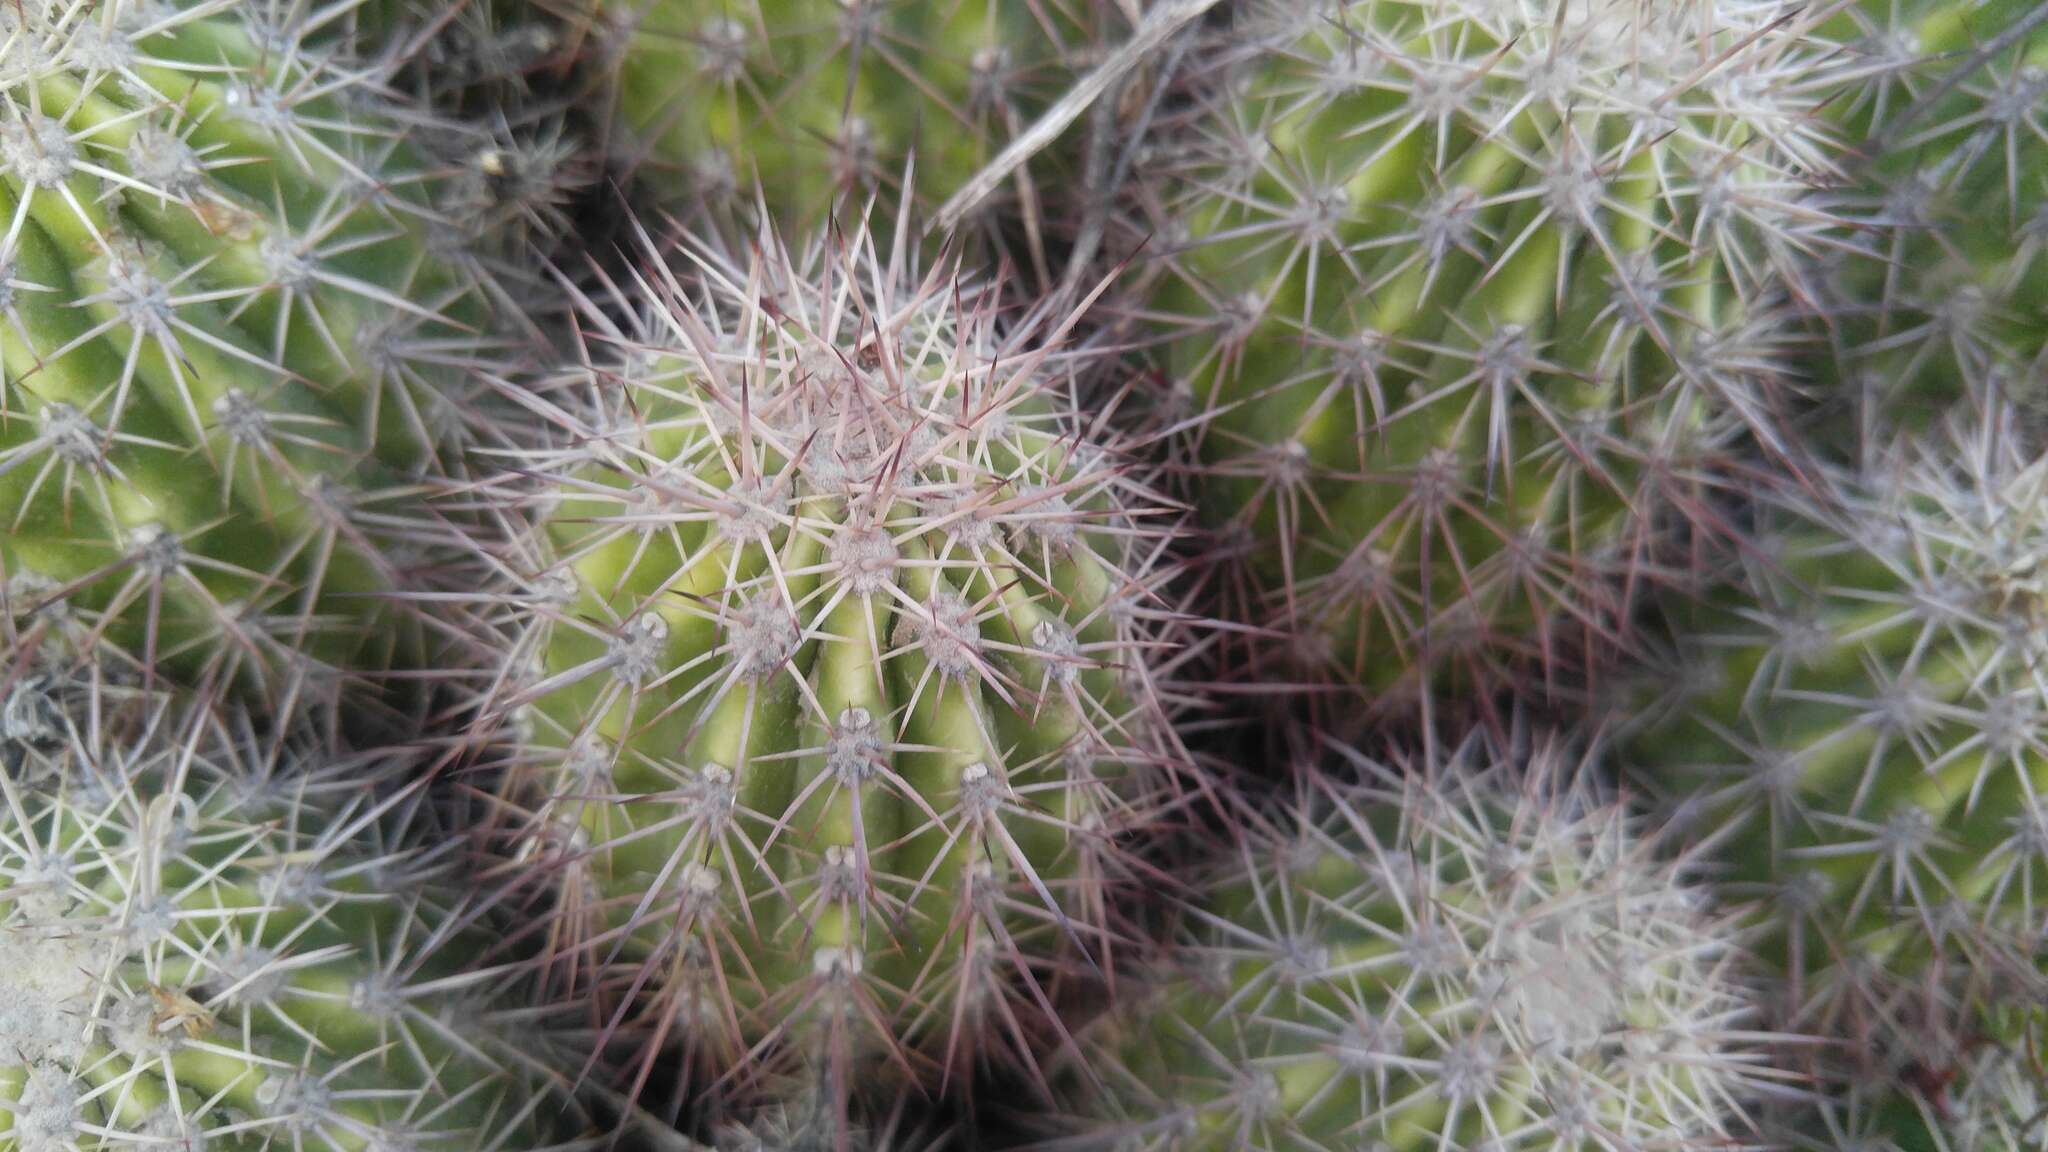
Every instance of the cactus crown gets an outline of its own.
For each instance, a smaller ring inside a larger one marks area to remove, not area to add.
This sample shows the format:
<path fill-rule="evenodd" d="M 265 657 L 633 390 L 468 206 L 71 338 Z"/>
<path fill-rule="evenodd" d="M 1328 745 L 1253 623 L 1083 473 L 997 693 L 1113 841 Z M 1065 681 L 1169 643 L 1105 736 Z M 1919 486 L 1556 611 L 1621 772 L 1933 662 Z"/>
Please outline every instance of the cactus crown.
<path fill-rule="evenodd" d="M 1164 612 L 1153 602 L 1162 506 L 1112 442 L 1059 398 L 1093 352 L 1063 345 L 1076 317 L 1009 312 L 999 284 L 976 284 L 944 266 L 924 273 L 903 244 L 883 255 L 865 229 L 793 250 L 765 230 L 735 245 L 689 242 L 670 264 L 655 259 L 632 286 L 633 323 L 613 326 L 594 313 L 584 362 L 540 401 L 566 447 L 529 461 L 541 484 L 516 483 L 538 529 L 508 564 L 530 589 L 517 621 L 510 706 L 525 707 L 531 767 L 508 787 L 535 815 L 527 830 L 559 848 L 601 959 L 630 957 L 631 983 L 660 989 L 657 1017 L 681 1018 L 691 1044 L 737 1070 L 819 1059 L 844 1073 L 854 1058 L 884 1052 L 900 1071 L 931 1062 L 951 1076 L 988 1052 L 1039 1048 L 1047 973 L 1072 949 L 1104 965 L 1110 938 L 1102 887 L 1125 868 L 1116 832 L 1142 814 L 1163 737 L 1147 667 Z"/>
<path fill-rule="evenodd" d="M 1751 1008 L 1728 927 L 1624 807 L 1603 796 L 1592 771 L 1560 746 L 1540 743 L 1523 765 L 1478 737 L 1419 778 L 1345 752 L 1364 784 L 1319 784 L 1311 799 L 1250 833 L 1202 879 L 1156 996 L 1113 1011 L 1089 1035 L 1112 1119 L 1092 1132 L 1099 1146 L 1181 1152 L 1342 1146 L 1466 1150 L 1720 1147 L 1745 1129 L 1744 1105 L 1761 1084 L 1748 1030 Z"/>

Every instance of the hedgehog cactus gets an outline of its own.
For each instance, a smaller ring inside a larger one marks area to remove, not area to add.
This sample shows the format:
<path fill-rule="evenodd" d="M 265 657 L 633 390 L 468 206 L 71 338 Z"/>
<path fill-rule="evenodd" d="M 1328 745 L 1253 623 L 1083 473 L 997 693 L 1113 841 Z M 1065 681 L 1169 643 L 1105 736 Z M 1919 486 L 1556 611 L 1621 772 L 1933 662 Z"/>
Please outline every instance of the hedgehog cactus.
<path fill-rule="evenodd" d="M 1055 978 L 1109 967 L 1108 885 L 1122 877 L 1117 831 L 1143 815 L 1163 739 L 1146 673 L 1161 614 L 1150 598 L 1161 508 L 1116 451 L 1059 400 L 1089 352 L 1059 347 L 1075 316 L 1008 315 L 999 285 L 977 285 L 942 267 L 921 275 L 902 245 L 885 259 L 862 234 L 791 251 L 765 229 L 736 246 L 691 240 L 670 271 L 652 256 L 634 326 L 609 328 L 595 309 L 583 367 L 537 401 L 569 446 L 514 477 L 539 525 L 531 546 L 507 562 L 527 584 L 506 707 L 520 710 L 532 771 L 513 773 L 507 795 L 532 807 L 528 850 L 561 862 L 563 938 L 583 935 L 597 961 L 620 960 L 654 1006 L 621 1006 L 740 1083 L 777 1069 L 829 1068 L 828 1096 L 844 1097 L 856 1066 L 953 1078 L 982 1059 L 1037 1050 Z"/>
<path fill-rule="evenodd" d="M 840 193 L 894 186 L 914 151 L 919 198 L 935 204 L 959 188 L 1072 82 L 1106 17 L 1086 4 L 1041 4 L 1020 0 L 928 3 L 923 0 L 736 0 L 716 5 L 677 0 L 628 0 L 618 18 L 625 27 L 618 97 L 622 118 L 652 167 L 687 173 L 699 192 L 717 198 L 753 188 L 757 175 L 778 214 L 814 220 Z M 1011 182 L 1029 214 L 1038 195 L 1028 174 Z"/>
<path fill-rule="evenodd" d="M 0 780 L 0 1126 L 0 1147 L 13 1152 L 89 1152 L 111 1148 L 260 1149 L 542 1148 L 575 1133 L 565 1103 L 498 1050 L 492 1036 L 514 1022 L 489 1002 L 508 972 L 477 965 L 482 942 L 458 899 L 437 896 L 423 859 L 375 848 L 381 806 L 364 802 L 387 766 L 368 758 L 325 758 L 316 742 L 253 740 L 252 729 L 99 679 L 57 672 L 12 686 L 10 718 L 37 707 L 56 724 L 0 730 L 10 769 Z"/>
<path fill-rule="evenodd" d="M 1771 500 L 1759 513 L 1759 545 L 1725 596 L 1686 621 L 1679 691 L 1629 740 L 1636 768 L 1670 797 L 1677 819 L 1729 863 L 1728 884 L 1778 910 L 1767 953 L 1788 975 L 1788 1012 L 1800 1028 L 1856 1040 L 1850 1074 L 1925 1095 L 1990 1042 L 2040 1030 L 2043 1020 L 1999 1021 L 2005 1005 L 2040 1002 L 2040 893 L 2048 891 L 2048 742 L 2044 742 L 2048 611 L 2039 564 L 2048 551 L 2048 467 L 1999 408 L 1986 416 L 1956 416 L 1942 435 L 1897 450 L 1863 475 L 1839 479 L 1839 508 L 1822 508 L 1808 492 Z"/>
<path fill-rule="evenodd" d="M 87 7 L 34 0 L 0 13 L 0 335 L 0 570 L 11 590 L 42 589 L 14 614 L 58 606 L 87 620 L 94 644 L 155 672 L 282 683 L 276 671 L 347 662 L 374 671 L 410 643 L 386 594 L 426 531 L 406 508 L 416 475 L 448 461 L 451 445 L 472 435 L 464 369 L 490 360 L 484 325 L 490 296 L 433 206 L 437 175 L 409 158 L 402 136 L 420 121 L 384 101 L 376 69 L 322 38 L 345 8 L 118 2 Z"/>
<path fill-rule="evenodd" d="M 2048 373 L 2041 316 L 2048 313 L 2048 30 L 2037 4 L 2007 0 L 1962 4 L 1904 0 L 1871 0 L 1842 8 L 1828 25 L 1848 47 L 1828 114 L 1859 154 L 1839 197 L 1844 214 L 1858 219 L 1860 243 L 1832 256 L 1833 278 L 1821 285 L 1818 315 L 1832 336 L 1832 354 L 1820 362 L 1867 399 L 1859 410 L 1877 443 L 1896 425 L 1922 425 L 1960 395 L 2009 399 L 2048 414 Z"/>
<path fill-rule="evenodd" d="M 1142 182 L 1158 215 L 1147 322 L 1158 336 L 1205 515 L 1233 572 L 1231 614 L 1285 638 L 1247 654 L 1269 681 L 1307 675 L 1376 688 L 1566 686 L 1577 664 L 1612 647 L 1634 588 L 1663 575 L 1649 542 L 1671 524 L 1701 521 L 1705 467 L 1730 436 L 1767 430 L 1776 387 L 1776 275 L 1826 224 L 1801 199 L 1831 158 L 1803 81 L 1830 51 L 1793 4 L 1362 0 L 1260 0 L 1203 74 L 1229 76 Z"/>
<path fill-rule="evenodd" d="M 1364 783 L 1323 782 L 1305 803 L 1251 829 L 1197 882 L 1183 930 L 1149 999 L 1132 997 L 1089 1029 L 1095 1120 L 1058 1146 L 1172 1152 L 1373 1148 L 1405 1152 L 1738 1147 L 1745 1100 L 1762 1084 L 1745 1028 L 1750 1008 L 1727 929 L 1624 807 L 1599 795 L 1594 775 L 1553 744 L 1540 743 L 1524 763 L 1475 738 L 1441 764 L 1387 768 L 1346 752 Z"/>

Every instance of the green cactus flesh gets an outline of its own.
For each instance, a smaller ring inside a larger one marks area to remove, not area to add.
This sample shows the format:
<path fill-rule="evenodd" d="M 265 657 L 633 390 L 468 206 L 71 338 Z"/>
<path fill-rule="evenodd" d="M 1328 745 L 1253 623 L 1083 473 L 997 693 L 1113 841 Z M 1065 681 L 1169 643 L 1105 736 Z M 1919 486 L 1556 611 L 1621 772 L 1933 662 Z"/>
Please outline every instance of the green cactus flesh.
<path fill-rule="evenodd" d="M 1288 649 L 1253 657 L 1378 689 L 1454 680 L 1483 689 L 1504 681 L 1549 685 L 1616 639 L 1630 591 L 1659 577 L 1652 532 L 1702 520 L 1703 466 L 1730 437 L 1768 427 L 1778 321 L 1768 303 L 1777 272 L 1820 227 L 1801 199 L 1831 157 L 1802 81 L 1829 49 L 1792 5 L 1716 3 L 1414 3 L 1401 0 L 1266 0 L 1249 8 L 1217 67 L 1235 70 L 1180 147 L 1159 149 L 1156 318 L 1206 516 L 1242 575 L 1233 612 L 1286 635 Z"/>
<path fill-rule="evenodd" d="M 1077 354 L 1029 343 L 1060 338 L 1069 323 L 996 327 L 998 292 L 936 271 L 923 277 L 855 242 L 790 251 L 764 231 L 753 259 L 707 243 L 675 259 L 696 274 L 657 282 L 637 329 L 594 331 L 587 369 L 566 381 L 555 417 L 576 446 L 542 467 L 549 483 L 533 553 L 516 564 L 536 585 L 513 659 L 543 665 L 517 678 L 541 798 L 532 828 L 567 846 L 568 890 L 603 958 L 626 956 L 633 986 L 658 990 L 654 1012 L 708 1058 L 746 1070 L 792 1050 L 842 1075 L 856 1058 L 892 1052 L 902 1069 L 1028 1046 L 1051 964 L 1107 964 L 1106 887 L 1121 866 L 1115 832 L 1136 816 L 1158 732 L 1148 688 L 1154 502 L 1122 462 L 1054 403 Z"/>
<path fill-rule="evenodd" d="M 1199 876 L 1185 930 L 1149 1000 L 1137 992 L 1088 1031 L 1091 1078 L 1105 1086 L 1081 1137 L 1058 1145 L 1150 1152 L 1216 1152 L 1372 1148 L 1403 1152 L 1740 1147 L 1741 1105 L 1760 1083 L 1746 1028 L 1750 1008 L 1725 928 L 1622 808 L 1598 799 L 1582 769 L 1554 748 L 1537 753 L 1526 780 L 1503 774 L 1509 764 L 1475 740 L 1433 784 L 1373 765 L 1364 788 L 1330 782 L 1307 808 L 1280 814 Z"/>
<path fill-rule="evenodd" d="M 934 207 L 966 182 L 1074 80 L 1079 54 L 1089 47 L 1089 25 L 1071 14 L 1076 6 L 1009 0 L 931 3 L 908 0 L 737 0 L 719 4 L 646 0 L 623 18 L 630 28 L 620 67 L 620 113 L 652 165 L 689 176 L 700 192 L 752 200 L 757 177 L 778 217 L 816 221 L 839 194 L 899 185 L 907 157 L 915 152 L 917 200 Z"/>
<path fill-rule="evenodd" d="M 1994 417 L 1965 419 L 1839 483 L 1841 511 L 1822 511 L 1805 491 L 1769 501 L 1759 526 L 1762 543 L 1725 596 L 1686 623 L 1677 690 L 1628 743 L 1643 779 L 1669 796 L 1676 818 L 1728 863 L 1727 885 L 1771 911 L 1765 953 L 1787 977 L 1785 1016 L 1802 1030 L 1854 1041 L 1836 1070 L 1913 1096 L 1984 1054 L 1979 1047 L 2041 1032 L 2038 1007 L 2017 1023 L 1997 1019 L 2009 1004 L 2040 1004 L 2040 894 L 2048 882 L 2048 745 L 2043 736 L 2048 703 L 2041 674 L 2048 636 L 2039 559 L 2048 547 L 2048 466 L 2013 431 L 2009 409 Z"/>
<path fill-rule="evenodd" d="M 247 727 L 157 701 L 141 708 L 104 685 L 77 692 L 46 676 L 15 685 L 1 747 L 9 763 L 0 783 L 0 1108 L 0 1148 L 10 1152 L 100 1152 L 115 1149 L 302 1149 L 332 1152 L 549 1147 L 566 1105 L 493 1046 L 510 1023 L 490 1001 L 507 973 L 476 963 L 487 943 L 406 854 L 373 849 L 372 766 L 358 761 L 304 764 L 301 748 L 252 740 Z M 39 707 L 53 724 L 31 732 L 18 721 Z M 62 698 L 93 703 L 66 716 Z"/>
<path fill-rule="evenodd" d="M 435 175 L 407 158 L 405 113 L 381 103 L 374 67 L 320 41 L 328 10 L 242 5 L 103 4 L 90 9 L 36 0 L 1 14 L 0 234 L 0 559 L 15 614 L 63 603 L 97 645 L 148 667 L 233 678 L 240 669 L 350 662 L 374 669 L 404 646 L 388 593 L 404 546 L 419 542 L 402 498 L 461 432 L 463 366 L 483 362 L 482 285 L 449 241 L 429 202 Z"/>

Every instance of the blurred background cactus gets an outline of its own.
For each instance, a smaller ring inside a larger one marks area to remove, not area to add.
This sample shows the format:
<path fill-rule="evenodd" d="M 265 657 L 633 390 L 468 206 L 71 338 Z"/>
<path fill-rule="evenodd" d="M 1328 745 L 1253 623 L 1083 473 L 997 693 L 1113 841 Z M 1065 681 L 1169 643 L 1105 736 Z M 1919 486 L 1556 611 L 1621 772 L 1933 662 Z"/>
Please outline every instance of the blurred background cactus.
<path fill-rule="evenodd" d="M 2016 406 L 2037 425 L 2048 416 L 2048 373 L 2041 316 L 2048 315 L 2048 22 L 2038 4 L 1998 2 L 1955 4 L 1902 1 L 1843 5 L 1827 24 L 1846 50 L 1829 84 L 1828 120 L 1853 157 L 1832 208 L 1857 223 L 1852 243 L 1826 253 L 1811 305 L 1828 345 L 1812 362 L 1841 393 L 1831 411 L 1849 414 L 1865 449 L 1880 453 L 1896 434 L 1940 423 L 1948 406 L 1960 400 Z"/>
<path fill-rule="evenodd" d="M 10 717 L 34 709 L 48 722 L 35 729 L 12 723 L 0 735 L 9 770 L 0 782 L 9 821 L 0 839 L 0 1148 L 29 1152 L 162 1146 L 180 1148 L 567 1148 L 583 1134 L 548 1072 L 534 1072 L 541 1045 L 506 1041 L 540 1022 L 498 1002 L 523 970 L 487 962 L 489 940 L 470 928 L 475 915 L 445 869 L 449 853 L 389 847 L 419 791 L 400 755 L 351 756 L 311 732 L 264 738 L 247 719 L 144 691 L 92 667 L 22 682 L 8 697 Z"/>
<path fill-rule="evenodd" d="M 708 203 L 751 207 L 758 188 L 775 218 L 799 232 L 818 227 L 833 208 L 852 219 L 870 195 L 934 209 L 960 189 L 1084 76 L 1138 22 L 1141 3 L 1101 0 L 731 0 L 713 5 L 667 0 L 623 0 L 603 7 L 599 18 L 617 39 L 619 147 L 668 203 L 678 202 L 677 188 Z M 1057 271 L 1047 253 L 1048 207 L 1072 202 L 1062 183 L 1080 177 L 1078 127 L 1007 176 L 978 208 L 976 219 L 1017 233 L 991 250 L 1010 252 L 1044 284 Z"/>

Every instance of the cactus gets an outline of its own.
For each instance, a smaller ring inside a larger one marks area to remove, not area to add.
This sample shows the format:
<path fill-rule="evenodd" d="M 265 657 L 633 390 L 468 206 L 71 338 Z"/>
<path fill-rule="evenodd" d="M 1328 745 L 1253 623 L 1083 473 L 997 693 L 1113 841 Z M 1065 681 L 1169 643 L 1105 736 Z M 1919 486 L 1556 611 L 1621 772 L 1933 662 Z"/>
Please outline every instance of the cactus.
<path fill-rule="evenodd" d="M 8 221 L 0 240 L 0 572 L 13 588 L 45 589 L 16 614 L 64 602 L 98 646 L 156 674 L 255 682 L 267 691 L 307 670 L 370 671 L 418 656 L 422 640 L 388 594 L 437 530 L 411 506 L 420 475 L 448 467 L 460 442 L 491 436 L 469 393 L 468 370 L 497 362 L 489 310 L 497 294 L 476 276 L 435 205 L 440 176 L 411 157 L 403 138 L 423 116 L 388 103 L 375 66 L 324 35 L 349 6 L 102 4 L 90 10 L 36 0 L 7 9 L 0 63 L 0 215 Z"/>
<path fill-rule="evenodd" d="M 1159 400 L 1187 435 L 1188 464 L 1226 576 L 1224 614 L 1264 629 L 1231 677 L 1359 684 L 1406 702 L 1431 685 L 1464 695 L 1517 687 L 1557 696 L 1624 640 L 1636 591 L 1686 574 L 1654 546 L 1676 526 L 1712 533 L 1713 464 L 1745 437 L 1783 455 L 1771 417 L 1780 397 L 1781 273 L 1829 228 L 1808 194 L 1834 160 L 1807 81 L 1832 51 L 1795 4 L 1615 0 L 1446 4 L 1388 0 L 1265 0 L 1250 6 L 1202 77 L 1219 76 L 1138 182 L 1153 223 L 1150 297 L 1137 318 L 1154 336 L 1172 392 Z"/>
<path fill-rule="evenodd" d="M 1828 502 L 1805 490 L 1768 499 L 1758 511 L 1757 544 L 1716 601 L 1686 616 L 1663 706 L 1644 712 L 1627 742 L 1632 769 L 1667 796 L 1675 818 L 1727 862 L 1726 885 L 1777 911 L 1762 951 L 1786 977 L 1781 1013 L 1799 1029 L 1848 1040 L 1847 1059 L 1818 1062 L 1881 1100 L 1886 1090 L 1945 1114 L 1938 1085 L 1977 1059 L 1982 1045 L 2040 1031 L 2039 1011 L 2010 1020 L 2009 1006 L 2041 1003 L 2039 893 L 2048 882 L 2048 746 L 2042 735 L 2048 700 L 2040 670 L 2048 653 L 2048 611 L 2039 564 L 2048 551 L 2048 466 L 2001 407 L 1981 416 L 1959 411 L 1942 430 L 1890 453 L 1863 473 L 1836 476 Z"/>
<path fill-rule="evenodd" d="M 1962 1152 L 1968 1148 L 2037 1152 L 2048 1145 L 2048 1132 L 2043 1129 L 2040 986 L 2023 992 L 2016 988 L 1990 1031 L 1983 1030 L 1981 1008 L 1961 1005 L 1948 990 L 1920 988 L 1903 993 L 1879 1036 L 1869 1037 L 1883 1071 L 1848 1085 L 1846 1090 L 1773 1118 L 1771 1146 L 1802 1152 Z M 1912 1083 L 1913 1091 L 1899 1091 L 1901 1083 Z M 1877 1051 L 1875 1044 L 1903 1046 Z"/>
<path fill-rule="evenodd" d="M 1061 346 L 1077 314 L 1011 315 L 1000 284 L 976 284 L 943 264 L 925 273 L 906 245 L 878 255 L 866 230 L 790 249 L 768 228 L 736 239 L 691 238 L 668 264 L 652 252 L 623 326 L 593 306 L 581 365 L 532 401 L 567 447 L 527 458 L 501 489 L 538 527 L 499 561 L 521 585 L 500 712 L 515 718 L 527 751 L 504 793 L 529 811 L 518 874 L 555 876 L 561 915 L 549 929 L 576 955 L 625 967 L 614 1024 L 635 1016 L 735 1085 L 809 1066 L 826 1068 L 822 1098 L 844 1100 L 856 1069 L 959 1086 L 975 1065 L 1039 1049 L 1054 981 L 1110 967 L 1109 888 L 1129 866 L 1117 834 L 1146 813 L 1167 744 L 1146 669 L 1163 631 L 1152 593 L 1165 509 L 1099 428 L 1066 408 L 1067 383 L 1096 353 Z"/>
<path fill-rule="evenodd" d="M 1961 397 L 2024 405 L 2037 417 L 2048 412 L 2048 369 L 2039 317 L 2048 311 L 2048 30 L 2037 4 L 2004 2 L 1954 4 L 1909 0 L 1874 0 L 1844 7 L 1829 23 L 1848 50 L 1828 112 L 1859 155 L 1836 197 L 1840 213 L 1858 220 L 1857 242 L 1831 254 L 1813 304 L 1831 342 L 1831 354 L 1818 362 L 1857 403 L 1868 443 L 1882 446 L 1897 429 L 1935 424 L 1943 410 Z"/>
<path fill-rule="evenodd" d="M 498 1042 L 515 1025 L 531 1052 L 537 1017 L 491 1004 L 518 969 L 480 965 L 484 944 L 460 898 L 442 893 L 431 858 L 382 848 L 374 826 L 402 800 L 367 801 L 401 764 L 382 757 L 337 757 L 316 740 L 261 738 L 249 724 L 120 684 L 118 676 L 79 675 L 75 661 L 11 686 L 10 717 L 36 710 L 52 723 L 0 730 L 10 769 L 0 780 L 0 1055 L 0 1147 L 13 1152 L 92 1152 L 125 1147 L 343 1149 L 569 1147 L 581 1124 L 567 1101 Z"/>
<path fill-rule="evenodd" d="M 612 14 L 623 28 L 618 99 L 623 125 L 653 168 L 683 173 L 702 196 L 751 200 L 757 177 L 779 219 L 815 222 L 834 200 L 886 188 L 891 201 L 914 151 L 918 199 L 933 207 L 959 188 L 1069 86 L 1102 35 L 1110 7 L 1011 0 L 929 3 L 918 0 L 735 0 L 719 4 L 642 0 Z M 1037 227 L 1038 187 L 1029 169 L 1010 182 L 1030 227 Z"/>
<path fill-rule="evenodd" d="M 1339 767 L 1364 779 L 1342 784 L 1334 771 L 1297 803 L 1246 831 L 1198 879 L 1183 927 L 1147 997 L 1127 998 L 1084 1032 L 1097 1091 L 1074 1078 L 1084 1120 L 1047 1146 L 1153 1152 L 1357 1148 L 1409 1151 L 1741 1147 L 1745 1103 L 1764 1086 L 1728 919 L 1715 913 L 1626 808 L 1602 795 L 1595 773 L 1558 742 L 1541 738 L 1523 755 L 1476 736 L 1438 762 L 1380 764 L 1341 748 Z"/>

